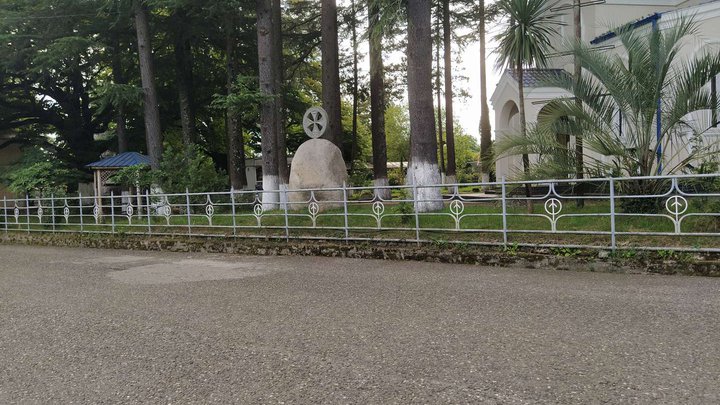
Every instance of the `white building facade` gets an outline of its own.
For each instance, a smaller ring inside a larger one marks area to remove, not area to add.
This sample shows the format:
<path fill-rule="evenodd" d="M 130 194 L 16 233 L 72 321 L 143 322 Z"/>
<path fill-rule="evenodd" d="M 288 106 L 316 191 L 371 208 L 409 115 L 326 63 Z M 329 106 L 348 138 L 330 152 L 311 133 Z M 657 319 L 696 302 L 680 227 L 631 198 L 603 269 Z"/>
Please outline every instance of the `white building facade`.
<path fill-rule="evenodd" d="M 618 39 L 608 30 L 631 23 L 638 29 L 651 29 L 654 25 L 661 30 L 672 25 L 681 17 L 692 17 L 698 27 L 698 33 L 683 45 L 678 59 L 682 60 L 695 53 L 710 51 L 720 52 L 720 1 L 680 0 L 608 0 L 602 1 L 584 0 L 581 14 L 582 40 L 598 47 L 600 52 L 623 52 Z M 555 98 L 572 96 L 563 89 L 552 87 L 543 87 L 548 78 L 561 74 L 571 74 L 573 70 L 573 56 L 561 56 L 566 49 L 564 45 L 574 40 L 574 34 L 572 0 L 562 0 L 557 7 L 563 15 L 559 19 L 565 24 L 559 28 L 560 37 L 553 41 L 559 46 L 547 69 L 528 69 L 524 78 L 526 119 L 528 123 L 536 122 L 538 115 L 546 103 Z M 518 82 L 512 71 L 505 71 L 491 97 L 490 102 L 495 112 L 494 133 L 495 139 L 501 139 L 508 134 L 519 133 Z M 717 143 L 720 138 L 720 128 L 714 127 L 712 111 L 701 111 L 688 118 L 695 121 L 695 127 L 707 128 L 703 135 L 706 143 Z M 498 179 L 502 177 L 512 178 L 522 170 L 521 156 L 512 156 L 499 159 L 496 164 L 496 174 Z M 574 137 L 569 137 L 569 146 L 574 147 Z M 681 157 L 682 153 L 668 153 L 669 156 Z M 530 156 L 531 164 L 537 157 Z"/>

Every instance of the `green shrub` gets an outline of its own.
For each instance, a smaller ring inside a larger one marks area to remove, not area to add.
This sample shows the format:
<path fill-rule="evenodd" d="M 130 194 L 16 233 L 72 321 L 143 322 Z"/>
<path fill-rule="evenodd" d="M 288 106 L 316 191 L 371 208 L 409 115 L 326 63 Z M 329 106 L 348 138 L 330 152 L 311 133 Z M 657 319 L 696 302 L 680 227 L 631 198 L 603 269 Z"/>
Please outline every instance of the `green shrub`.
<path fill-rule="evenodd" d="M 396 186 L 405 184 L 405 170 L 402 170 L 398 168 L 396 169 L 388 169 L 388 181 L 390 186 Z"/>
<path fill-rule="evenodd" d="M 159 170 L 154 174 L 154 178 L 165 193 L 178 193 L 183 192 L 187 189 L 191 192 L 201 192 L 228 191 L 228 178 L 224 170 L 217 170 L 211 158 L 197 146 L 193 145 L 185 148 L 179 148 L 167 147 L 163 155 Z"/>

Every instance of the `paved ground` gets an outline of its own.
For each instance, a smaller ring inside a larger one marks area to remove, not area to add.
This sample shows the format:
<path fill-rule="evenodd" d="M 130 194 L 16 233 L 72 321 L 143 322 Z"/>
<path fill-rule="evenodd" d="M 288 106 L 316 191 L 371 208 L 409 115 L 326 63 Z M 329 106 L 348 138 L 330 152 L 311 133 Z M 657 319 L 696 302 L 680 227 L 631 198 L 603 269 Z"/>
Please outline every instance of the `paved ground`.
<path fill-rule="evenodd" d="M 283 258 L 151 253 L 122 251 L 0 246 L 0 403 L 195 402 L 290 403 L 720 403 L 720 279 L 485 268 L 424 263 L 289 257 Z"/>

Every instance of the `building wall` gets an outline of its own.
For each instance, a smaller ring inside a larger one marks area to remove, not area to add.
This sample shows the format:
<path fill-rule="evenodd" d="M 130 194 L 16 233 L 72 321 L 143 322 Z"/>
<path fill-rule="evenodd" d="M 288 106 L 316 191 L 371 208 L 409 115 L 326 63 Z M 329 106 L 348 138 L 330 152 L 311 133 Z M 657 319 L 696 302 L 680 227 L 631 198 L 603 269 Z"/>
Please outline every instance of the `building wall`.
<path fill-rule="evenodd" d="M 607 0 L 604 4 L 582 7 L 582 31 L 583 41 L 588 42 L 615 27 L 659 12 L 664 13 L 658 22 L 662 30 L 674 22 L 679 14 L 694 15 L 698 28 L 697 34 L 690 38 L 680 47 L 679 60 L 687 60 L 690 56 L 703 52 L 720 52 L 720 1 L 710 2 L 699 0 L 682 1 L 674 0 Z M 501 80 L 493 95 L 493 107 L 495 111 L 495 139 L 500 139 L 507 133 L 517 132 L 519 128 L 516 117 L 512 120 L 501 112 L 508 101 L 517 101 L 517 88 L 512 89 Z M 542 100 L 553 99 L 552 89 L 526 89 L 526 115 L 528 123 L 536 122 L 538 113 L 543 107 Z M 561 38 L 554 42 L 558 44 L 557 51 L 562 53 L 574 38 L 573 15 L 572 8 L 557 12 L 564 14 L 560 19 L 566 25 L 560 28 Z M 498 179 L 502 177 L 513 178 L 521 166 L 521 160 L 519 156 L 499 159 L 496 164 L 496 171 Z M 687 156 L 686 146 L 679 141 L 667 146 L 665 167 L 674 166 Z M 556 55 L 550 59 L 548 68 L 561 68 L 573 72 L 573 61 L 571 56 Z M 706 128 L 711 121 L 711 111 L 701 111 L 690 117 L 697 127 Z M 720 139 L 720 128 L 707 131 L 705 138 L 708 144 L 717 144 Z M 617 47 L 604 51 L 619 53 L 623 52 L 617 39 L 610 39 L 600 45 Z M 561 7 L 573 4 L 575 0 L 563 0 L 557 7 Z M 650 30 L 652 25 L 648 25 L 638 29 Z M 601 160 L 608 160 L 600 156 L 592 156 Z M 574 142 L 572 138 L 569 145 L 573 147 Z M 720 77 L 717 85 L 720 87 Z"/>

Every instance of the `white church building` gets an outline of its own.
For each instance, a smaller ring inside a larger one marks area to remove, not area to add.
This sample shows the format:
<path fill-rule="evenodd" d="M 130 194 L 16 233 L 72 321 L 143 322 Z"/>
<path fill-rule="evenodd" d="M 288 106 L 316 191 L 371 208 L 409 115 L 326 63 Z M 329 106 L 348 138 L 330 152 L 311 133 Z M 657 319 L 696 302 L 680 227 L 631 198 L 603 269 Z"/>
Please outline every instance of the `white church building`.
<path fill-rule="evenodd" d="M 692 17 L 700 31 L 681 50 L 687 55 L 709 49 L 720 51 L 720 1 L 696 0 L 582 0 L 582 40 L 597 46 L 601 52 L 623 52 L 618 40 L 610 30 L 630 23 L 637 29 L 649 29 L 652 25 L 662 29 L 671 25 L 681 17 Z M 525 73 L 524 81 L 526 118 L 528 123 L 536 122 L 539 114 L 547 102 L 555 98 L 571 96 L 565 90 L 553 87 L 542 87 L 556 75 L 572 74 L 573 69 L 573 56 L 558 56 L 550 58 L 548 67 L 544 69 L 528 69 Z M 496 140 L 501 139 L 508 134 L 519 133 L 518 80 L 510 70 L 503 73 L 490 99 L 491 105 L 495 112 L 494 135 Z M 574 39 L 573 12 L 572 5 L 575 0 L 562 0 L 557 7 L 563 14 L 560 19 L 565 24 L 559 27 L 560 37 L 554 43 L 560 44 L 569 43 Z M 520 155 L 500 158 L 496 164 L 496 175 L 498 179 L 502 177 L 511 178 L 517 175 L 522 167 Z M 720 128 L 713 128 L 710 110 L 695 113 L 693 118 L 698 127 L 709 128 L 705 133 L 708 142 L 714 143 L 720 141 Z M 558 45 L 557 54 L 563 55 L 564 48 Z M 574 140 L 570 136 L 569 146 L 573 148 Z M 531 156 L 531 162 L 538 157 Z"/>

